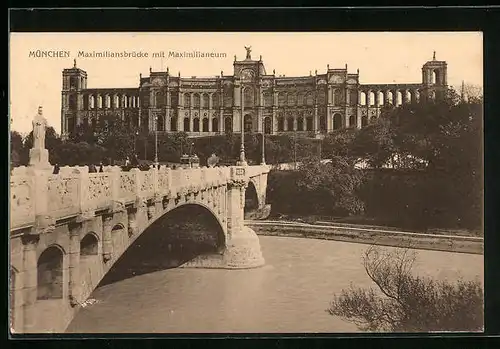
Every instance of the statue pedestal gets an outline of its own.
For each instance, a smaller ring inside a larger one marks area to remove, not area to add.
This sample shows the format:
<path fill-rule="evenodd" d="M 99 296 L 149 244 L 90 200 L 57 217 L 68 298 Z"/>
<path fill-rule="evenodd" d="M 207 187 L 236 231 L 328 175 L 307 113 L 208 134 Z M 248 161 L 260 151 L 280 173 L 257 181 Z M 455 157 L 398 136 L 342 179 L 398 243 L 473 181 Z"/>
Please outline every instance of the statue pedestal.
<path fill-rule="evenodd" d="M 38 149 L 34 148 L 29 150 L 29 165 L 30 167 L 34 167 L 38 169 L 48 169 L 52 167 L 48 160 L 49 158 L 49 154 L 47 149 Z"/>

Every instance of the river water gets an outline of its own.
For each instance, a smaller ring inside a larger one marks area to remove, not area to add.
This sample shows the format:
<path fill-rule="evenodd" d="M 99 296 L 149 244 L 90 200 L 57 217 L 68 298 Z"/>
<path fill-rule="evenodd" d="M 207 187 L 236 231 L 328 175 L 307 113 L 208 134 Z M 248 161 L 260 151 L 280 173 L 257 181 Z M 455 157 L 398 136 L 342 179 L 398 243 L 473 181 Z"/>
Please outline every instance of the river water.
<path fill-rule="evenodd" d="M 374 286 L 366 275 L 361 263 L 361 257 L 368 245 L 343 242 L 309 239 L 261 236 L 260 241 L 266 264 L 263 268 L 248 270 L 229 270 L 176 268 L 152 272 L 114 282 L 98 288 L 90 297 L 98 302 L 81 309 L 67 329 L 71 333 L 200 333 L 243 332 L 278 333 L 357 332 L 357 327 L 325 312 L 333 295 L 352 284 L 362 287 Z M 483 256 L 443 252 L 419 250 L 413 273 L 453 281 L 461 277 L 467 280 L 476 279 L 483 280 Z"/>

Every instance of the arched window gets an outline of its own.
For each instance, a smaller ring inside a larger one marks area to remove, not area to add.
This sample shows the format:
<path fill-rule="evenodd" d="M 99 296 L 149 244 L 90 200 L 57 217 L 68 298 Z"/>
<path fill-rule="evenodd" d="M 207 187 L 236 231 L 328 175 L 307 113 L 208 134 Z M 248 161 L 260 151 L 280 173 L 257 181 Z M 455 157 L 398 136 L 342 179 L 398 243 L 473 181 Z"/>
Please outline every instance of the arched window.
<path fill-rule="evenodd" d="M 203 108 L 204 108 L 208 109 L 209 107 L 209 95 L 206 93 L 204 93 L 203 96 Z"/>
<path fill-rule="evenodd" d="M 285 92 L 280 92 L 278 95 L 278 106 L 285 106 L 286 104 L 286 99 L 287 97 Z"/>
<path fill-rule="evenodd" d="M 95 234 L 91 232 L 91 233 L 86 234 L 82 240 L 80 242 L 80 256 L 83 257 L 95 255 L 99 254 L 98 253 L 98 240 Z"/>
<path fill-rule="evenodd" d="M 378 91 L 380 92 L 377 92 L 378 96 L 378 106 L 381 106 L 385 104 L 385 97 L 383 92 L 382 91 Z"/>
<path fill-rule="evenodd" d="M 39 257 L 37 265 L 37 299 L 42 300 L 63 298 L 63 253 L 61 249 L 55 246 L 51 246 L 44 251 Z"/>
<path fill-rule="evenodd" d="M 370 92 L 369 95 L 369 104 L 370 106 L 374 106 L 375 104 L 375 94 L 374 92 Z"/>
<path fill-rule="evenodd" d="M 105 95 L 104 100 L 104 104 L 105 108 L 111 108 L 111 99 L 109 95 Z"/>
<path fill-rule="evenodd" d="M 438 82 L 439 75 L 437 74 L 439 74 L 437 70 L 433 70 L 431 76 L 431 84 L 437 84 Z"/>
<path fill-rule="evenodd" d="M 304 92 L 299 92 L 297 95 L 297 105 L 304 105 L 304 99 L 305 95 Z"/>
<path fill-rule="evenodd" d="M 420 91 L 418 90 L 414 90 L 413 92 L 414 102 L 417 103 L 420 101 Z"/>
<path fill-rule="evenodd" d="M 247 132 L 252 132 L 252 125 L 253 127 L 252 116 L 250 114 L 246 114 L 244 118 L 244 131 Z"/>
<path fill-rule="evenodd" d="M 73 89 L 77 89 L 78 87 L 78 77 L 74 76 L 71 76 L 70 79 L 70 88 Z"/>
<path fill-rule="evenodd" d="M 200 132 L 200 122 L 199 118 L 194 118 L 193 123 L 193 132 Z"/>
<path fill-rule="evenodd" d="M 387 91 L 386 94 L 386 98 L 388 102 L 388 104 L 392 104 L 393 106 L 394 102 L 394 97 L 392 91 Z"/>
<path fill-rule="evenodd" d="M 219 108 L 220 106 L 220 95 L 217 91 L 216 93 L 213 93 L 211 97 L 212 99 L 212 104 L 213 108 Z"/>
<path fill-rule="evenodd" d="M 284 131 L 284 118 L 282 117 L 278 117 L 278 131 L 280 132 Z"/>
<path fill-rule="evenodd" d="M 361 119 L 361 126 L 364 127 L 368 125 L 368 119 L 367 115 L 363 115 Z"/>
<path fill-rule="evenodd" d="M 395 105 L 398 106 L 402 105 L 403 101 L 403 99 L 402 92 L 398 90 L 397 92 L 396 90 L 396 101 Z"/>
<path fill-rule="evenodd" d="M 184 96 L 184 107 L 187 108 L 191 107 L 191 97 L 189 93 L 185 93 Z"/>
<path fill-rule="evenodd" d="M 303 117 L 298 117 L 297 120 L 297 130 L 299 131 L 303 131 L 304 129 L 304 122 Z"/>
<path fill-rule="evenodd" d="M 247 107 L 253 107 L 254 105 L 254 92 L 252 87 L 247 86 L 247 87 L 244 88 L 243 98 L 244 96 L 244 106 Z"/>
<path fill-rule="evenodd" d="M 271 134 L 272 132 L 272 122 L 270 117 L 266 117 L 264 120 L 264 130 L 265 134 Z"/>
<path fill-rule="evenodd" d="M 172 131 L 176 132 L 177 130 L 177 118 L 173 116 L 173 117 L 170 118 L 170 131 Z"/>
<path fill-rule="evenodd" d="M 333 117 L 333 129 L 336 130 L 340 129 L 342 126 L 342 115 L 338 113 L 335 113 Z"/>
<path fill-rule="evenodd" d="M 367 94 L 364 92 L 360 92 L 360 103 L 362 106 L 366 106 L 367 104 Z"/>
<path fill-rule="evenodd" d="M 308 131 L 312 131 L 313 129 L 313 117 L 310 116 L 306 118 L 306 130 Z M 324 116 L 323 117 L 324 119 Z"/>
<path fill-rule="evenodd" d="M 405 103 L 411 103 L 415 102 L 412 100 L 414 99 L 410 90 L 406 90 L 405 93 Z"/>
<path fill-rule="evenodd" d="M 341 91 L 339 89 L 335 89 L 334 91 L 333 98 L 333 103 L 336 107 L 337 106 L 341 105 Z"/>
<path fill-rule="evenodd" d="M 194 93 L 196 94 L 193 94 L 193 107 L 196 108 L 200 108 L 200 95 L 198 93 Z"/>
<path fill-rule="evenodd" d="M 349 118 L 349 127 L 353 128 L 354 126 L 354 128 L 357 127 L 356 122 L 355 116 L 354 115 L 350 115 Z"/>
<path fill-rule="evenodd" d="M 204 118 L 202 122 L 202 131 L 205 132 L 209 132 L 209 120 L 208 118 Z"/>
<path fill-rule="evenodd" d="M 287 122 L 287 130 L 290 131 L 294 131 L 294 118 L 292 117 L 288 117 Z"/>
<path fill-rule="evenodd" d="M 97 107 L 98 109 L 102 109 L 103 105 L 103 102 L 102 97 L 103 96 L 99 95 L 97 97 Z"/>
<path fill-rule="evenodd" d="M 219 132 L 219 129 L 218 120 L 215 116 L 212 120 L 212 132 Z"/>
<path fill-rule="evenodd" d="M 297 97 L 295 93 L 291 92 L 289 94 L 288 92 L 287 103 L 289 106 L 293 106 L 296 105 L 296 101 Z"/>
<path fill-rule="evenodd" d="M 114 95 L 113 98 L 113 107 L 116 108 L 120 108 L 119 101 L 119 97 L 118 95 Z"/>
<path fill-rule="evenodd" d="M 183 131 L 186 132 L 190 132 L 190 119 L 186 117 L 185 119 L 184 117 L 183 124 Z"/>
<path fill-rule="evenodd" d="M 230 117 L 226 117 L 224 121 L 225 132 L 228 133 L 233 131 L 233 125 L 232 118 Z"/>
<path fill-rule="evenodd" d="M 308 94 L 307 92 L 306 99 L 306 105 L 310 106 L 314 105 L 314 98 L 311 92 L 309 92 Z"/>

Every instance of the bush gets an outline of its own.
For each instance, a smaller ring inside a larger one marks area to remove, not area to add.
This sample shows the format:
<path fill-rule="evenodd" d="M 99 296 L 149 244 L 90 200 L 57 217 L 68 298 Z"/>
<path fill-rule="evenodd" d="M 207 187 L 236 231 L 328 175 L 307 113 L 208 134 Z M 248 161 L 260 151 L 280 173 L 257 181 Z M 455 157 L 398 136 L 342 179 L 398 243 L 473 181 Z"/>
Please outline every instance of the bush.
<path fill-rule="evenodd" d="M 357 288 L 352 285 L 349 289 L 342 290 L 340 295 L 336 295 L 327 311 L 332 315 L 338 316 L 357 325 L 363 331 L 420 332 L 441 331 L 483 331 L 483 290 L 479 281 L 459 281 L 452 283 L 414 276 L 410 273 L 416 254 L 407 250 L 399 249 L 392 253 L 387 252 L 372 246 L 365 253 L 363 260 L 364 267 L 369 277 L 376 285 L 378 289 L 371 288 L 367 289 Z"/>

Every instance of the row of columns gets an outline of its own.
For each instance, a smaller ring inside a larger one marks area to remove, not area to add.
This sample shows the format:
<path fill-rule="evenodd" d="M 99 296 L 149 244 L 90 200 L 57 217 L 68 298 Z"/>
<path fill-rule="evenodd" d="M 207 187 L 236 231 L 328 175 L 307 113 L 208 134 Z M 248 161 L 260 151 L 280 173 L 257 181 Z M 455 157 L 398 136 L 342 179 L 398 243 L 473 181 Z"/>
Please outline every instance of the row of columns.
<path fill-rule="evenodd" d="M 88 110 L 89 109 L 109 109 L 132 108 L 140 108 L 140 100 L 139 96 L 115 95 L 112 96 L 108 95 L 104 95 L 104 99 L 99 93 L 95 95 L 82 95 L 82 101 L 87 100 L 87 105 L 80 109 Z"/>
<path fill-rule="evenodd" d="M 418 102 L 420 97 L 420 92 L 417 90 L 391 90 L 381 91 L 361 90 L 359 93 L 359 104 L 363 106 L 374 106 L 374 107 L 387 104 L 398 105 Z M 399 101 L 399 93 L 401 96 L 401 101 Z M 363 102 L 363 100 L 363 94 L 365 98 Z"/>

